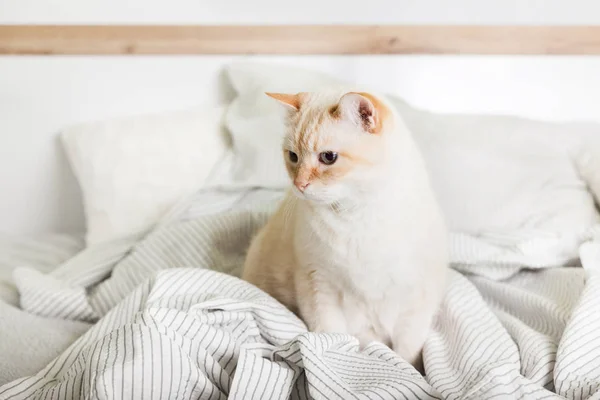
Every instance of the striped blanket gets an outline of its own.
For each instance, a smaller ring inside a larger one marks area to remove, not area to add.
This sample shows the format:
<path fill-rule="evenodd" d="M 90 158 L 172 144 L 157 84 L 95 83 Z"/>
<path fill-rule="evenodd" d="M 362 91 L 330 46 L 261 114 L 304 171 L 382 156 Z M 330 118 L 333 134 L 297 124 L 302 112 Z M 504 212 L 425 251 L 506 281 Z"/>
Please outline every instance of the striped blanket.
<path fill-rule="evenodd" d="M 263 292 L 237 278 L 250 239 L 264 223 L 282 195 L 274 189 L 207 189 L 170 215 L 149 234 L 89 248 L 48 275 L 24 268 L 15 271 L 15 281 L 21 294 L 22 307 L 36 315 L 95 322 L 75 343 L 38 373 L 0 386 L 0 399 L 228 399 L 560 399 L 600 399 L 600 236 L 598 228 L 577 236 L 530 232 L 485 234 L 477 236 L 451 234 L 452 270 L 447 292 L 424 348 L 425 377 L 383 345 L 375 343 L 360 351 L 357 340 L 344 334 L 311 334 L 297 317 Z"/>

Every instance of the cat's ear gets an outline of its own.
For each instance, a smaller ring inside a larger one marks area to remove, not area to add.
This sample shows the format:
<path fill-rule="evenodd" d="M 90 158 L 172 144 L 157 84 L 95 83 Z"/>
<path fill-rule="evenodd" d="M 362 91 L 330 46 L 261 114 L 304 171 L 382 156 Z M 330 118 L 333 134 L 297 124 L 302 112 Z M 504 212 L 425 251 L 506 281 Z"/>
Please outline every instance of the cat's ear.
<path fill-rule="evenodd" d="M 342 96 L 337 107 L 332 110 L 332 114 L 338 117 L 345 118 L 360 126 L 368 133 L 380 133 L 382 128 L 382 120 L 387 113 L 387 108 L 374 96 L 370 94 L 362 92 L 349 92 Z"/>
<path fill-rule="evenodd" d="M 296 111 L 300 110 L 301 100 L 302 94 L 300 93 L 295 94 L 273 93 L 265 92 L 266 95 L 275 99 L 289 108 Z"/>

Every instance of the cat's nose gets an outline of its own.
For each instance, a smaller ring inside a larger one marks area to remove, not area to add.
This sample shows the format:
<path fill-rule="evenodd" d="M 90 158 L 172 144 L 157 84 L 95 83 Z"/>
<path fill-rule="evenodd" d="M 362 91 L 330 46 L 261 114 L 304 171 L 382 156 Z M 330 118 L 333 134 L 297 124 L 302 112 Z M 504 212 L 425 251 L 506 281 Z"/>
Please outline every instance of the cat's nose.
<path fill-rule="evenodd" d="M 308 182 L 299 181 L 295 181 L 294 183 L 296 187 L 297 187 L 300 192 L 304 192 L 304 191 L 306 188 L 310 183 Z"/>

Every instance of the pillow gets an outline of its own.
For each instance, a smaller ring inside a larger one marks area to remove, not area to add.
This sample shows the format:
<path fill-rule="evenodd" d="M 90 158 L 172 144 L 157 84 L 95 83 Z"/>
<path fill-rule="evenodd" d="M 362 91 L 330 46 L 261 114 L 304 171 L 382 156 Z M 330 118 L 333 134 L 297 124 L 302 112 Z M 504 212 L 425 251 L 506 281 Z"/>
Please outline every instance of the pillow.
<path fill-rule="evenodd" d="M 68 158 L 82 190 L 87 228 L 86 240 L 88 245 L 148 230 L 180 198 L 194 192 L 206 181 L 216 163 L 228 148 L 222 120 L 225 110 L 224 106 L 134 117 L 74 126 L 62 132 L 61 137 Z"/>
<path fill-rule="evenodd" d="M 600 125 L 591 123 L 552 123 L 507 116 L 475 115 L 451 115 L 434 113 L 414 108 L 399 98 L 388 95 L 388 99 L 396 108 L 413 134 L 427 164 L 433 185 L 451 230 L 475 234 L 488 231 L 539 230 L 555 232 L 575 233 L 584 231 L 600 220 L 590 190 L 594 190 L 597 199 L 600 195 Z M 234 179 L 272 186 L 288 186 L 288 179 L 284 170 L 280 147 L 284 126 L 280 105 L 264 96 L 265 91 L 287 92 L 310 91 L 327 85 L 346 86 L 342 82 L 319 73 L 273 64 L 234 64 L 227 69 L 227 74 L 238 94 L 227 113 L 226 124 L 231 133 L 237 155 Z"/>

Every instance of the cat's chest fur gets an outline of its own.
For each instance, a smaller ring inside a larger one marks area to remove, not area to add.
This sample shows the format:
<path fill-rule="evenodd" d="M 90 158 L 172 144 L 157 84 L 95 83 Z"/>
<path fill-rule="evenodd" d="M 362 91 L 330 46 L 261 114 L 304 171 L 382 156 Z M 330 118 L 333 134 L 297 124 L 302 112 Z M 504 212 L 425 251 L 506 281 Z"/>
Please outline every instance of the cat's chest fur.
<path fill-rule="evenodd" d="M 330 280 L 341 292 L 352 293 L 358 297 L 366 297 L 372 300 L 391 294 L 384 289 L 390 286 L 400 289 L 403 280 L 407 284 L 411 279 L 408 275 L 413 268 L 401 268 L 411 256 L 406 245 L 410 240 L 404 232 L 403 226 L 406 222 L 404 216 L 387 212 L 388 204 L 378 204 L 376 209 L 357 212 L 349 215 L 340 215 L 333 211 L 322 213 L 318 215 L 308 215 L 300 222 L 296 245 L 297 256 L 301 267 L 315 270 L 318 277 Z"/>

